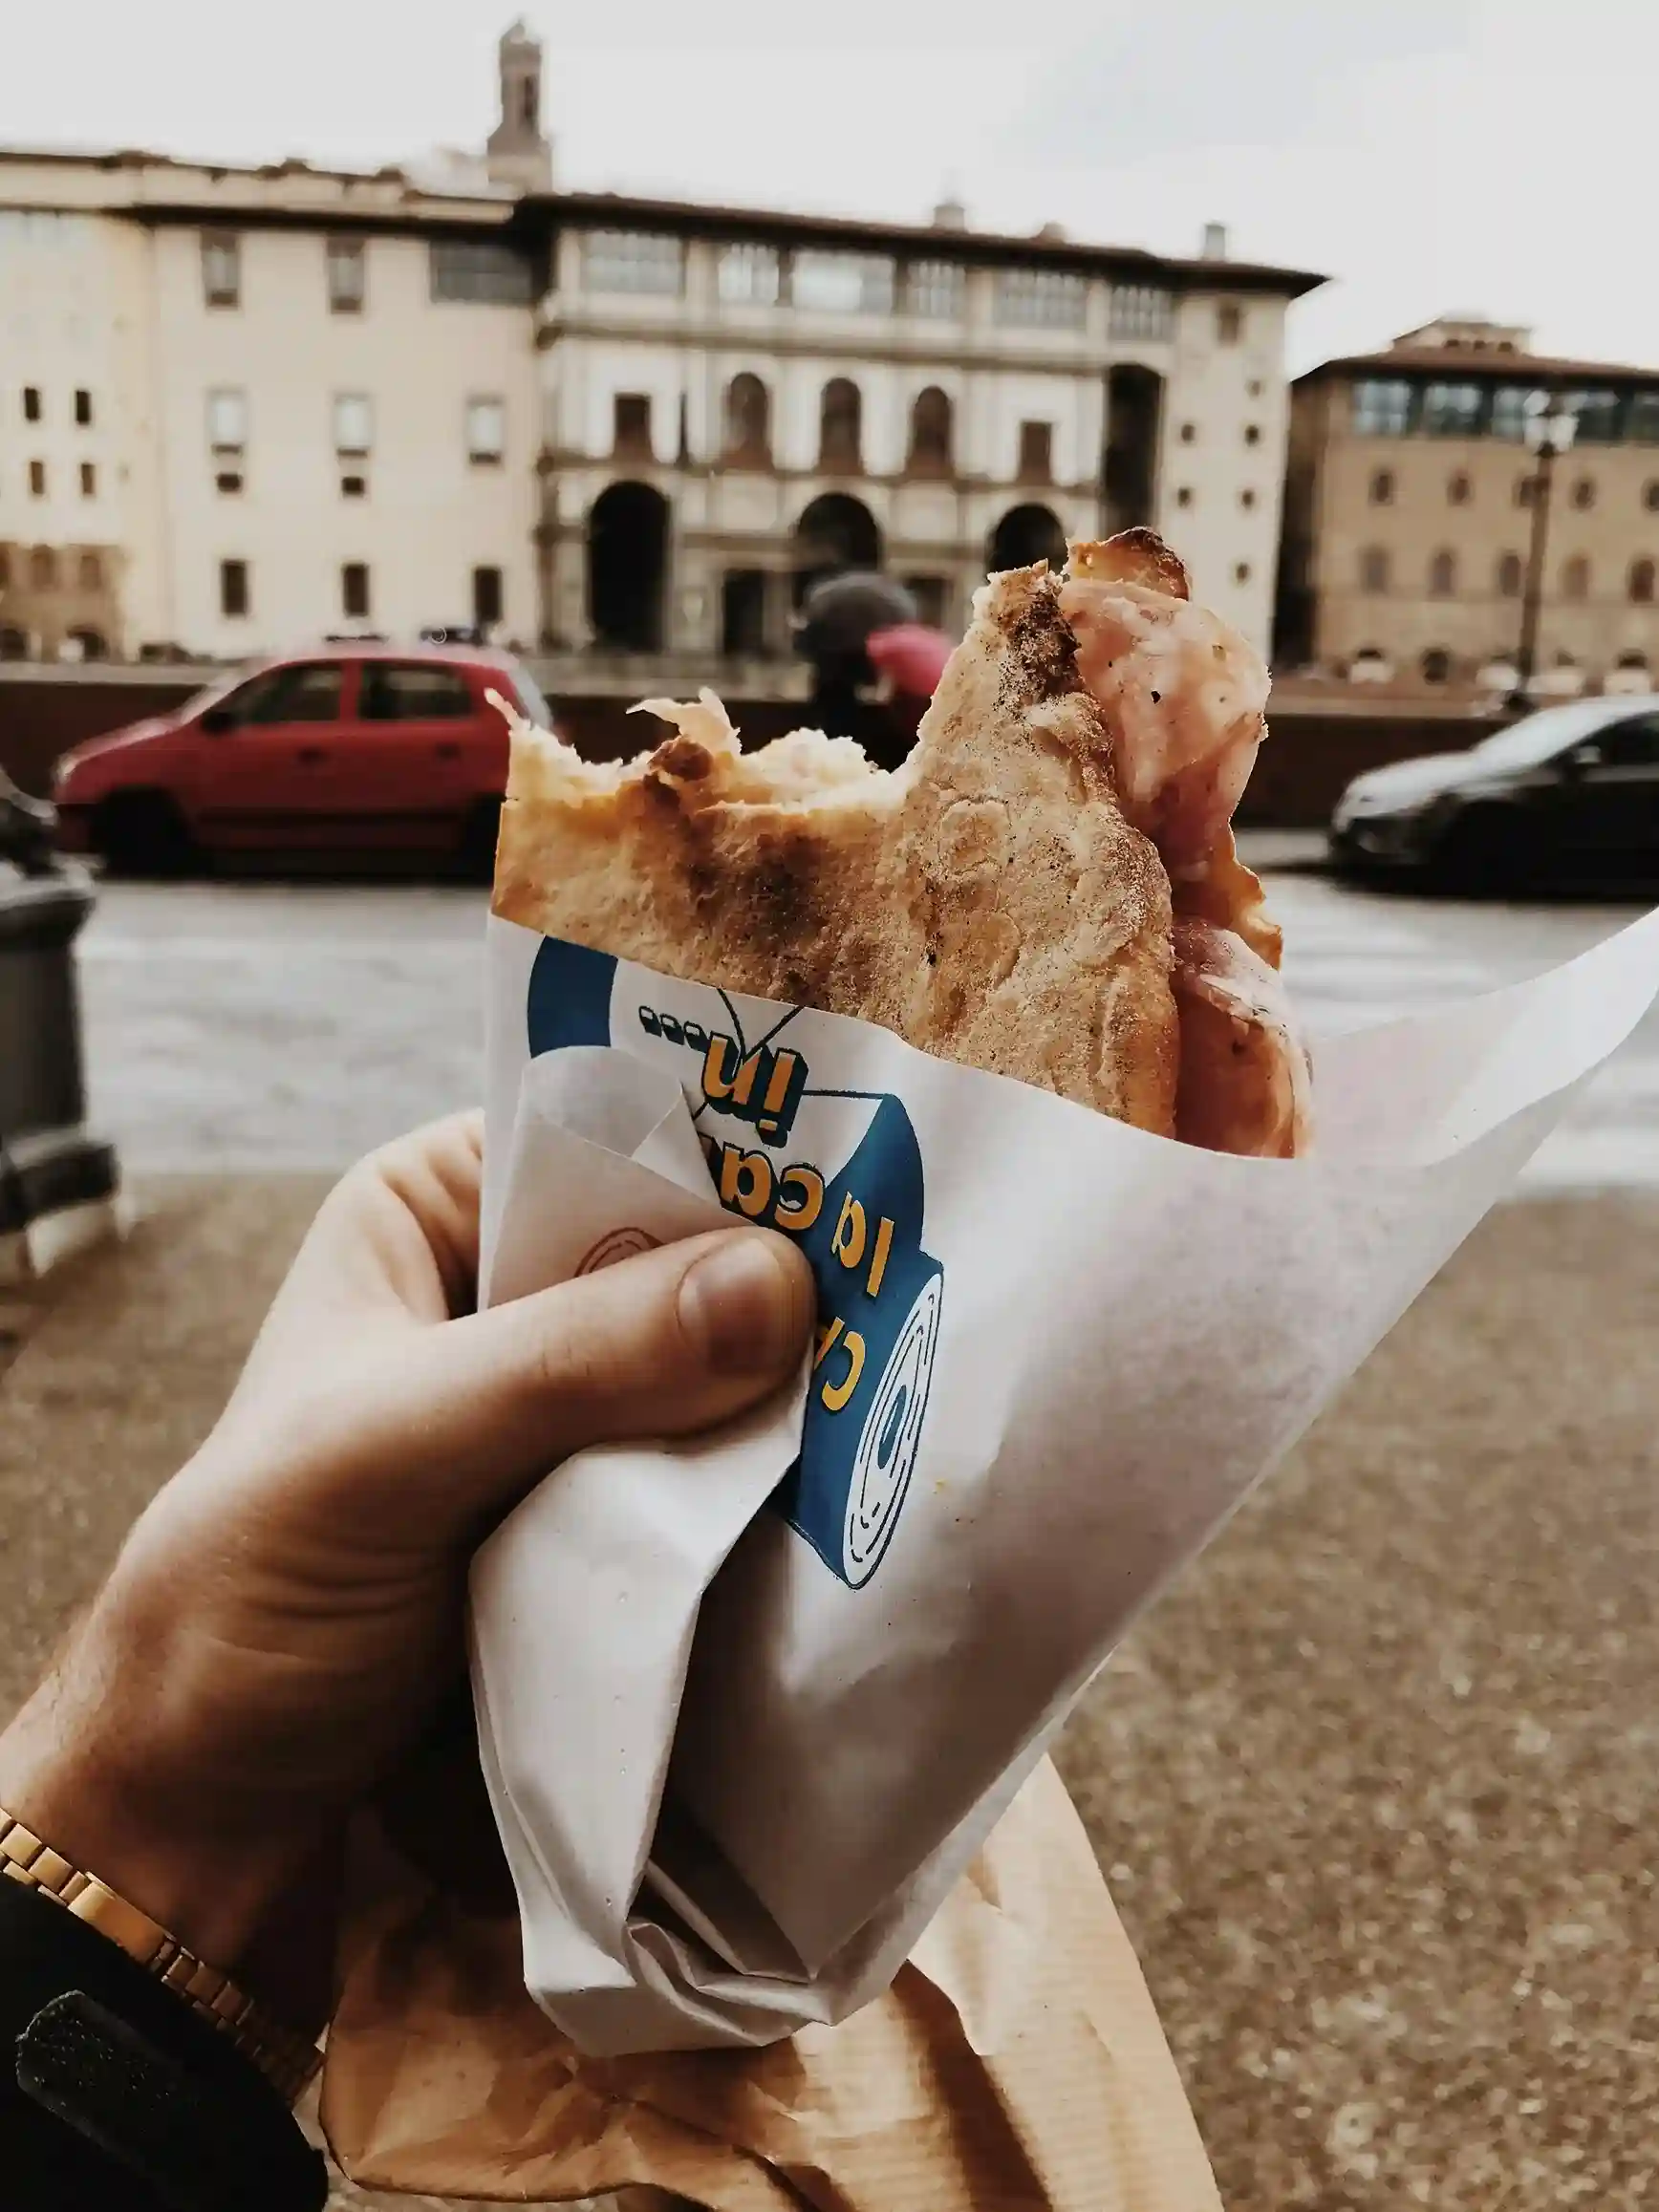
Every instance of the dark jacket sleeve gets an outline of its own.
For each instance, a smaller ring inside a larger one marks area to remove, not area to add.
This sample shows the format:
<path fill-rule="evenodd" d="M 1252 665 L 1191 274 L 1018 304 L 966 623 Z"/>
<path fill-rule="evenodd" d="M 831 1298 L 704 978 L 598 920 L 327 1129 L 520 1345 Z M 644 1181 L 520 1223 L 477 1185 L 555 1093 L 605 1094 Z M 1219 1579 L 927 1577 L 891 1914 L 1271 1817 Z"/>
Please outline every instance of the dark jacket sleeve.
<path fill-rule="evenodd" d="M 114 1944 L 57 1904 L 10 1879 L 0 1879 L 0 2030 L 6 2045 L 0 2078 L 0 2194 L 7 2212 L 320 2212 L 328 2193 L 325 2166 L 265 2077 L 217 2032 Z"/>

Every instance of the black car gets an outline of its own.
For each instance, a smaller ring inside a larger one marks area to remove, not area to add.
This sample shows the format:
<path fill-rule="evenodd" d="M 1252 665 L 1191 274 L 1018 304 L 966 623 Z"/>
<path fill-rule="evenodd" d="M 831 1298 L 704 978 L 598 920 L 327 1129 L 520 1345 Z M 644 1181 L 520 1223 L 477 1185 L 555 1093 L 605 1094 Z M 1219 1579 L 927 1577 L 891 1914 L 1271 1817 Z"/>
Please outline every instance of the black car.
<path fill-rule="evenodd" d="M 1331 819 L 1330 841 L 1333 861 L 1355 872 L 1411 871 L 1471 887 L 1510 884 L 1546 875 L 1659 876 L 1659 695 L 1576 701 L 1532 714 L 1464 751 L 1407 760 L 1360 775 L 1345 790 Z"/>

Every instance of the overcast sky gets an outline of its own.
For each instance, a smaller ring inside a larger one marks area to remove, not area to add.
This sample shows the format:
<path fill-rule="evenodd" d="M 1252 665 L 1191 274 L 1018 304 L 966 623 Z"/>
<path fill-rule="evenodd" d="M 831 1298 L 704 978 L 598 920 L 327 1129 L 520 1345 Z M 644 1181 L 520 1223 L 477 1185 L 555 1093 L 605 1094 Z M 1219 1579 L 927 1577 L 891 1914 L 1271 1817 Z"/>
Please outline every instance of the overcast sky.
<path fill-rule="evenodd" d="M 1659 7 L 1643 0 L 1096 0 L 1041 9 L 995 0 L 838 0 L 824 9 L 659 0 L 599 7 L 529 0 L 524 12 L 548 42 L 548 108 L 561 181 L 575 185 L 918 220 L 951 187 L 979 225 L 1022 230 L 1055 220 L 1074 236 L 1192 252 L 1207 218 L 1228 223 L 1237 255 L 1327 272 L 1337 280 L 1292 313 L 1291 367 L 1374 343 L 1448 309 L 1531 324 L 1545 350 L 1659 364 L 1659 295 L 1648 260 Z M 235 159 L 394 160 L 437 144 L 477 145 L 494 120 L 494 40 L 503 24 L 476 0 L 295 0 L 244 9 L 210 0 L 78 0 L 9 9 L 0 93 L 0 143 L 139 147 Z"/>

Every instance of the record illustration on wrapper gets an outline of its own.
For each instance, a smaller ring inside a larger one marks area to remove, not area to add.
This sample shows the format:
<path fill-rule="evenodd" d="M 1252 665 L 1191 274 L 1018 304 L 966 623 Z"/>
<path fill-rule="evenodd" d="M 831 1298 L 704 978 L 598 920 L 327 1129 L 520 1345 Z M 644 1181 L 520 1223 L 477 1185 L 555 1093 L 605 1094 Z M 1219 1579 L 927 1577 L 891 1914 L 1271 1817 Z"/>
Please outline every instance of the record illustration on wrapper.
<path fill-rule="evenodd" d="M 736 1009 L 722 992 L 629 971 L 632 979 L 661 987 L 623 1002 L 614 957 L 546 937 L 534 961 L 526 1005 L 530 1056 L 575 1045 L 612 1045 L 672 1066 L 686 1092 L 719 1199 L 730 1212 L 793 1235 L 811 1265 L 819 1290 L 819 1322 L 800 1454 L 772 1496 L 773 1507 L 843 1583 L 858 1588 L 874 1574 L 894 1536 L 921 1447 L 943 1304 L 944 1267 L 923 1249 L 925 1171 L 911 1118 L 897 1095 L 814 1085 L 808 1046 L 815 1017 L 786 1010 L 759 1041 L 745 1040 Z M 807 1157 L 797 1120 L 809 1100 L 816 1157 Z"/>

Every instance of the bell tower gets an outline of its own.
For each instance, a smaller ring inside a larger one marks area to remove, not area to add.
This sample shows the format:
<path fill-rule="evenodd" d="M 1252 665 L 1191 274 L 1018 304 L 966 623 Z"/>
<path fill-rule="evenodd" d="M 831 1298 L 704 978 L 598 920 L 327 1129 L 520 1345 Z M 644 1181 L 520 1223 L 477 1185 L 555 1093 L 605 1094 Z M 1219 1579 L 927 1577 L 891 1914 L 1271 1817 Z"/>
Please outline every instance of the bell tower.
<path fill-rule="evenodd" d="M 543 46 L 520 17 L 503 34 L 498 49 L 500 120 L 486 141 L 486 166 L 491 179 L 523 191 L 550 190 L 552 179 L 551 145 L 542 127 Z"/>

